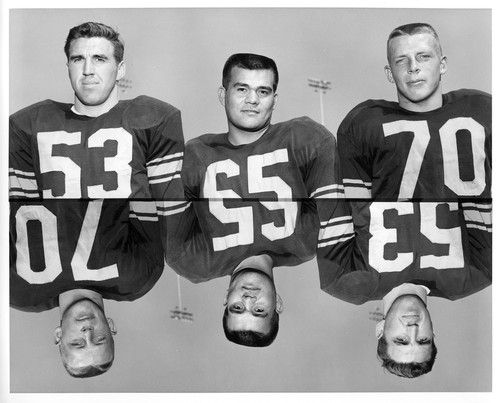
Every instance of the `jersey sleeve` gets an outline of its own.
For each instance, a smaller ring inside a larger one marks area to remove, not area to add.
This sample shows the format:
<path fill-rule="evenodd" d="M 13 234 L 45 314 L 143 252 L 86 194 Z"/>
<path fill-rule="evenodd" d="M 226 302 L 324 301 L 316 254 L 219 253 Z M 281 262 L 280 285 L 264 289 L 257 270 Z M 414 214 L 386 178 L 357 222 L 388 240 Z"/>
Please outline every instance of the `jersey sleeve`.
<path fill-rule="evenodd" d="M 352 115 L 356 116 L 356 112 L 352 111 L 344 120 L 339 127 L 337 134 L 341 169 L 342 173 L 342 180 L 344 187 L 345 195 L 348 199 L 355 198 L 371 198 L 372 179 L 371 160 L 371 152 L 369 148 L 370 143 L 356 129 L 356 125 L 353 121 Z"/>
<path fill-rule="evenodd" d="M 155 128 L 155 132 L 152 138 L 152 143 L 149 148 L 149 153 L 147 163 L 147 169 L 149 181 L 152 191 L 153 197 L 157 200 L 183 200 L 183 190 L 181 178 L 181 174 L 184 152 L 184 141 L 180 111 L 174 108 L 173 112 L 166 113 L 159 125 Z"/>
<path fill-rule="evenodd" d="M 30 134 L 22 123 L 25 118 L 25 113 L 18 113 L 10 117 L 9 122 L 9 198 L 37 198 L 41 197 L 41 192 L 37 184 L 34 164 L 32 159 L 30 139 Z"/>

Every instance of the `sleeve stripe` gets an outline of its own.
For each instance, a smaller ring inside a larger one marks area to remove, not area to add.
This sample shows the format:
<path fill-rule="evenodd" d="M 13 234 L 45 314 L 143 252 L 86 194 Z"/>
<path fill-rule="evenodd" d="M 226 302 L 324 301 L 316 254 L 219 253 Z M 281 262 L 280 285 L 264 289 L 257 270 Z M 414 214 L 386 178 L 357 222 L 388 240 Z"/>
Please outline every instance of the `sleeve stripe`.
<path fill-rule="evenodd" d="M 469 223 L 470 222 L 466 223 L 466 225 L 467 228 L 476 229 L 492 233 L 492 227 L 479 223 Z"/>
<path fill-rule="evenodd" d="M 330 226 L 320 229 L 319 233 L 319 237 L 318 237 L 321 242 L 324 242 L 329 239 L 343 237 L 349 237 L 354 236 L 354 230 L 353 225 L 350 221 L 349 223 L 339 224 L 334 226 Z"/>
<path fill-rule="evenodd" d="M 187 201 L 180 202 L 166 201 L 161 202 L 157 202 L 157 209 L 158 215 L 163 216 L 168 216 L 178 214 L 186 210 L 191 206 L 191 202 L 185 202 Z"/>
<path fill-rule="evenodd" d="M 491 226 L 492 222 L 492 216 L 491 212 L 486 212 L 474 210 L 464 210 L 464 217 L 466 222 L 474 222 L 489 226 Z"/>
<path fill-rule="evenodd" d="M 324 240 L 318 243 L 318 248 L 322 248 L 327 246 L 336 244 L 347 241 L 349 239 L 353 238 L 354 236 L 354 234 L 349 234 L 336 238 L 328 240 L 329 241 Z"/>
<path fill-rule="evenodd" d="M 9 196 L 12 197 L 32 198 L 40 198 L 40 193 L 37 191 L 29 192 L 22 189 L 19 189 L 11 188 L 9 192 Z"/>
<path fill-rule="evenodd" d="M 175 160 L 182 161 L 183 156 L 183 152 L 173 154 L 169 155 L 149 161 L 146 164 L 148 167 L 154 165 L 158 165 L 170 162 Z"/>
<path fill-rule="evenodd" d="M 346 197 L 351 198 L 371 198 L 372 182 L 365 182 L 361 180 L 357 179 L 343 179 L 343 185 L 344 183 Z"/>
<path fill-rule="evenodd" d="M 334 184 L 322 187 L 321 187 L 312 192 L 309 197 L 324 198 L 330 196 L 328 195 L 334 196 L 331 198 L 337 198 L 344 193 L 344 189 L 343 185 L 337 184 Z"/>
<path fill-rule="evenodd" d="M 339 217 L 336 217 L 331 219 L 327 221 L 322 221 L 320 222 L 320 226 L 323 227 L 345 221 L 346 222 L 350 222 L 352 221 L 352 217 L 350 216 L 343 216 Z"/>
<path fill-rule="evenodd" d="M 171 181 L 175 179 L 179 179 L 181 178 L 180 173 L 176 173 L 176 174 L 163 177 L 158 177 L 155 179 L 154 180 L 151 176 L 149 182 L 151 184 L 165 183 Z"/>

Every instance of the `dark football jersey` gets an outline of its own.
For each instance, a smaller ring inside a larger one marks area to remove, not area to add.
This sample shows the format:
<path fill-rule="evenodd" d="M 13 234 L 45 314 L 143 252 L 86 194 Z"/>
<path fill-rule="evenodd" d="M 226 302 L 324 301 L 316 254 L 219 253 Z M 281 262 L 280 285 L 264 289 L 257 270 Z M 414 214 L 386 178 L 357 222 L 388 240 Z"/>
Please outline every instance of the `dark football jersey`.
<path fill-rule="evenodd" d="M 393 288 L 404 283 L 425 284 L 430 290 L 430 295 L 455 300 L 472 294 L 490 285 L 492 280 L 491 203 L 467 202 L 376 202 L 368 201 L 351 203 L 355 234 L 355 243 L 351 244 L 349 252 L 339 255 L 327 245 L 320 242 L 317 255 L 321 288 L 331 295 L 351 303 L 360 304 L 372 300 L 380 300 Z"/>
<path fill-rule="evenodd" d="M 19 310 L 38 312 L 58 306 L 58 297 L 62 292 L 79 288 L 94 290 L 107 299 L 133 301 L 148 292 L 159 278 L 164 268 L 163 253 L 159 236 L 150 237 L 158 232 L 155 203 L 123 200 L 100 200 L 96 201 L 72 200 L 22 201 L 18 199 L 10 202 L 10 305 Z"/>
<path fill-rule="evenodd" d="M 464 297 L 491 285 L 491 230 L 491 95 L 477 91 L 461 90 L 443 95 L 443 107 L 433 111 L 422 113 L 407 111 L 394 102 L 369 100 L 359 105 L 348 114 L 338 130 L 339 152 L 345 189 L 354 222 L 355 240 L 349 253 L 338 255 L 320 240 L 318 254 L 321 288 L 328 293 L 351 303 L 360 304 L 370 300 L 382 299 L 391 289 L 404 283 L 422 284 L 430 288 L 430 295 L 442 297 L 452 300 Z M 424 200 L 419 203 L 402 201 L 408 199 Z M 365 202 L 352 199 L 371 199 Z"/>
<path fill-rule="evenodd" d="M 348 215 L 343 202 L 337 210 L 324 212 L 317 211 L 314 199 L 331 198 L 337 200 L 343 197 L 343 189 L 340 180 L 337 151 L 334 136 L 322 126 L 306 117 L 302 117 L 270 126 L 263 136 L 253 143 L 235 147 L 227 140 L 227 134 L 208 134 L 187 142 L 182 175 L 187 198 L 194 202 L 184 211 L 183 224 L 179 224 L 178 239 L 182 244 L 174 249 L 179 251 L 179 255 L 166 261 L 176 272 L 192 281 L 205 281 L 228 274 L 246 257 L 266 253 L 272 257 L 275 266 L 293 266 L 313 258 L 315 254 L 319 225 L 318 216 L 326 215 L 335 217 Z"/>
<path fill-rule="evenodd" d="M 141 96 L 129 101 L 121 101 L 106 113 L 97 117 L 82 116 L 73 112 L 70 105 L 47 100 L 28 107 L 12 115 L 10 123 L 11 271 L 11 305 L 17 308 L 28 310 L 43 310 L 55 306 L 59 293 L 72 288 L 89 288 L 100 292 L 105 298 L 132 300 L 143 294 L 155 283 L 162 271 L 163 261 L 156 203 L 168 198 L 172 204 L 183 204 L 184 193 L 180 176 L 184 146 L 180 112 L 173 106 L 152 98 Z M 167 230 L 171 211 L 162 211 L 164 245 L 168 244 L 171 232 Z"/>
<path fill-rule="evenodd" d="M 443 106 L 435 110 L 421 113 L 405 110 L 396 103 L 382 100 L 369 100 L 355 107 L 341 123 L 337 133 L 346 198 L 370 198 L 389 201 L 414 199 L 439 200 L 454 200 L 458 197 L 491 198 L 491 136 L 492 116 L 491 95 L 476 90 L 458 90 L 443 95 Z"/>

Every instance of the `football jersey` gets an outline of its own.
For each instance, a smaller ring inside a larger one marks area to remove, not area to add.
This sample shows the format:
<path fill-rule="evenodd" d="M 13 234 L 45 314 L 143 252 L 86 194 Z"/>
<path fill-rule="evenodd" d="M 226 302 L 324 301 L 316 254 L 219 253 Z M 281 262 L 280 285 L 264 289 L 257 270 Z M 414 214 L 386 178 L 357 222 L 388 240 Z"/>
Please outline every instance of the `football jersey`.
<path fill-rule="evenodd" d="M 82 287 L 96 289 L 106 298 L 131 300 L 141 295 L 155 283 L 162 271 L 163 261 L 157 212 L 154 203 L 167 198 L 173 203 L 182 203 L 184 195 L 180 176 L 184 146 L 180 112 L 172 106 L 156 99 L 141 96 L 131 100 L 118 102 L 110 111 L 96 118 L 75 114 L 70 105 L 47 100 L 28 107 L 12 115 L 10 119 L 10 163 L 11 231 L 11 304 L 16 308 L 37 310 L 48 309 L 56 304 L 59 293 L 67 289 Z M 168 229 L 169 212 L 162 212 L 164 244 L 168 244 L 168 237 L 173 235 Z"/>
<path fill-rule="evenodd" d="M 180 179 L 184 144 L 180 114 L 173 106 L 150 97 L 140 96 L 132 100 L 120 101 L 108 112 L 97 117 L 90 117 L 74 113 L 70 105 L 46 100 L 28 107 L 12 115 L 10 119 L 10 197 L 95 199 L 104 198 L 137 198 L 178 199 L 183 197 L 182 183 Z"/>
<path fill-rule="evenodd" d="M 354 304 L 360 304 L 372 300 L 381 300 L 391 289 L 404 283 L 412 283 L 427 286 L 430 290 L 430 295 L 455 300 L 477 292 L 490 285 L 492 280 L 491 204 L 479 202 L 395 202 L 360 201 L 351 203 L 355 234 L 355 243 L 351 244 L 349 252 L 339 255 L 320 240 L 317 257 L 320 275 L 321 289 L 333 296 Z"/>
<path fill-rule="evenodd" d="M 325 128 L 306 116 L 273 125 L 255 142 L 238 146 L 232 145 L 227 138 L 227 134 L 207 134 L 190 141 L 186 145 L 182 177 L 187 198 L 193 202 L 183 213 L 184 222 L 179 228 L 177 241 L 182 242 L 182 246 L 171 248 L 179 251 L 178 256 L 166 261 L 177 273 L 195 282 L 204 281 L 230 274 L 241 261 L 250 256 L 266 253 L 272 257 L 275 266 L 294 266 L 314 257 L 317 243 L 319 219 L 325 213 L 317 210 L 313 199 L 326 198 L 338 199 L 343 197 L 343 189 L 340 181 L 338 159 L 334 136 Z M 347 214 L 342 203 L 340 208 L 326 214 L 335 216 Z"/>
<path fill-rule="evenodd" d="M 163 252 L 159 236 L 150 237 L 157 232 L 158 222 L 148 218 L 156 216 L 155 203 L 123 200 L 66 200 L 28 201 L 15 200 L 10 203 L 10 307 L 26 311 L 39 312 L 58 306 L 58 296 L 65 291 L 81 288 L 94 290 L 107 299 L 133 301 L 148 292 L 158 280 L 164 268 Z M 141 214 L 134 212 L 134 205 L 140 205 Z M 150 211 L 149 217 L 144 213 Z"/>
<path fill-rule="evenodd" d="M 491 95 L 480 91 L 463 89 L 444 94 L 442 107 L 428 112 L 414 112 L 403 109 L 397 103 L 380 100 L 368 100 L 355 107 L 342 122 L 337 133 L 346 198 L 370 198 L 389 201 L 415 199 L 438 200 L 454 200 L 458 197 L 466 197 L 487 199 L 491 197 L 491 136 L 492 116 Z"/>

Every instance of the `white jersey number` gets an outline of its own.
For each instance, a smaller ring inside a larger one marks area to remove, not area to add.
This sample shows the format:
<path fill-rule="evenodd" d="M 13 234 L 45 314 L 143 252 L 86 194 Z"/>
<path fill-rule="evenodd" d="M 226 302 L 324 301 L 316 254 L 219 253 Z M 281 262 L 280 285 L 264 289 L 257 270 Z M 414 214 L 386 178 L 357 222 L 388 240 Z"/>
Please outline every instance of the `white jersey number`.
<path fill-rule="evenodd" d="M 372 236 L 369 241 L 369 264 L 379 272 L 395 272 L 402 271 L 413 263 L 414 257 L 414 252 L 398 253 L 394 260 L 389 260 L 384 258 L 385 245 L 392 243 L 397 243 L 397 228 L 386 228 L 384 224 L 384 212 L 390 209 L 396 209 L 399 216 L 414 214 L 414 208 L 412 203 L 391 203 L 375 202 L 370 205 L 370 232 Z M 448 268 L 464 267 L 464 257 L 460 227 L 442 229 L 437 226 L 437 207 L 440 203 L 420 203 L 420 231 L 431 243 L 449 245 L 448 254 L 444 256 L 423 255 L 420 259 L 420 268 L 450 269 Z M 441 203 L 449 206 L 450 211 L 458 210 L 458 203 Z"/>
<path fill-rule="evenodd" d="M 115 140 L 117 144 L 116 156 L 104 158 L 104 172 L 117 172 L 117 188 L 113 190 L 105 190 L 103 185 L 92 185 L 87 187 L 87 196 L 93 198 L 113 198 L 128 197 L 131 193 L 131 179 L 132 169 L 130 165 L 132 158 L 132 135 L 122 128 L 105 128 L 97 131 L 88 138 L 88 148 L 103 148 L 107 140 Z M 71 158 L 64 156 L 54 156 L 54 147 L 61 145 L 76 145 L 81 143 L 81 132 L 70 133 L 64 131 L 40 132 L 37 137 L 41 173 L 58 172 L 64 173 L 64 194 L 54 197 L 52 189 L 44 189 L 43 198 L 82 198 L 81 184 L 82 170 Z"/>
<path fill-rule="evenodd" d="M 43 284 L 52 282 L 62 273 L 62 267 L 59 249 L 57 223 L 57 218 L 53 213 L 43 206 L 22 206 L 16 213 L 16 223 L 17 239 L 16 243 L 17 255 L 16 268 L 19 276 L 31 284 Z M 71 267 L 73 275 L 75 281 L 101 281 L 118 277 L 118 269 L 116 264 L 98 269 L 89 269 L 87 265 L 94 242 L 102 207 L 102 201 L 91 201 L 88 205 L 80 233 L 76 249 L 71 261 Z M 45 268 L 42 272 L 32 270 L 30 259 L 28 228 L 28 221 L 38 221 L 41 226 L 43 245 L 43 250 L 45 258 Z"/>
<path fill-rule="evenodd" d="M 238 246 L 252 244 L 254 240 L 254 223 L 253 210 L 251 206 L 234 208 L 226 208 L 222 199 L 242 199 L 237 193 L 230 189 L 222 190 L 217 190 L 216 175 L 222 173 L 229 177 L 240 176 L 240 167 L 233 161 L 228 159 L 210 164 L 207 168 L 203 190 L 204 197 L 209 198 L 209 211 L 223 224 L 238 223 L 238 233 L 213 238 L 213 245 L 215 252 Z M 294 233 L 297 215 L 297 203 L 292 201 L 292 190 L 288 184 L 277 176 L 263 177 L 263 168 L 272 165 L 288 161 L 288 153 L 286 149 L 280 149 L 267 154 L 248 156 L 248 192 L 252 194 L 271 191 L 277 194 L 278 201 L 260 201 L 269 211 L 283 210 L 284 218 L 284 226 L 277 226 L 273 223 L 267 223 L 260 226 L 262 234 L 271 241 L 286 238 Z"/>
<path fill-rule="evenodd" d="M 448 120 L 439 130 L 443 160 L 444 184 L 459 196 L 474 196 L 479 195 L 484 191 L 486 184 L 484 162 L 486 157 L 484 148 L 486 135 L 484 127 L 471 118 L 458 117 Z M 422 164 L 430 139 L 430 132 L 426 121 L 413 121 L 402 120 L 383 124 L 383 130 L 385 137 L 409 132 L 413 134 L 413 140 L 409 152 L 401 183 L 399 194 L 399 199 L 408 199 L 413 197 Z M 463 130 L 469 132 L 472 140 L 472 151 L 474 175 L 474 180 L 464 181 L 460 177 L 457 137 Z"/>

